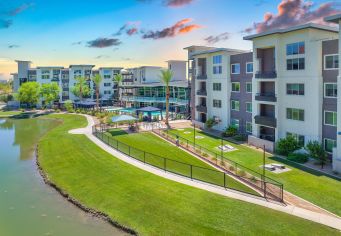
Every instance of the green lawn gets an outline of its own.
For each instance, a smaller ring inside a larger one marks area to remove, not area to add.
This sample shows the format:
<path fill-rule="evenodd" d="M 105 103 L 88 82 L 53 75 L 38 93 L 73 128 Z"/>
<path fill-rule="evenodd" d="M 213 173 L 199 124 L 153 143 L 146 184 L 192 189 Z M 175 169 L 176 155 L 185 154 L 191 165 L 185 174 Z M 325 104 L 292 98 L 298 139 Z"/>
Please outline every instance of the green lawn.
<path fill-rule="evenodd" d="M 224 173 L 217 171 L 212 167 L 188 153 L 172 145 L 151 133 L 147 132 L 141 133 L 128 134 L 121 130 L 113 129 L 108 132 L 115 139 L 122 143 L 118 145 L 119 150 L 129 155 L 129 149 L 128 145 L 137 149 L 130 149 L 130 155 L 142 161 L 145 159 L 148 163 L 152 164 L 160 168 L 164 168 L 166 166 L 168 170 L 187 176 L 191 176 L 191 167 L 187 164 L 193 165 L 192 170 L 192 177 L 222 186 L 224 186 Z M 258 193 L 241 183 L 228 176 L 225 176 L 225 183 L 227 187 L 258 195 Z M 151 154 L 144 155 L 142 150 Z M 167 157 L 166 161 L 160 157 Z M 113 145 L 114 147 L 118 146 Z"/>
<path fill-rule="evenodd" d="M 282 160 L 271 155 L 267 155 L 266 163 L 275 163 L 277 162 L 286 164 L 291 170 L 291 171 L 279 174 L 277 174 L 267 171 L 266 175 L 284 184 L 284 189 L 305 199 L 340 216 L 341 216 L 341 203 L 340 199 L 341 193 L 341 181 L 323 175 L 316 171 L 312 171 L 291 163 Z M 229 144 L 237 148 L 238 150 L 226 153 L 225 152 L 225 157 L 254 170 L 261 171 L 260 167 L 263 161 L 263 153 L 243 145 L 238 145 L 225 141 L 224 143 Z M 215 148 L 221 144 L 220 138 L 214 137 L 206 134 L 201 131 L 197 130 L 196 134 L 205 137 L 202 139 L 196 139 L 196 143 L 216 152 L 221 153 Z M 193 140 L 194 133 L 192 127 L 184 130 L 173 130 L 172 132 L 176 133 L 180 136 L 188 139 Z M 185 134 L 186 131 L 192 133 Z"/>
<path fill-rule="evenodd" d="M 21 111 L 1 111 L 0 109 L 0 118 L 4 118 L 9 117 L 16 115 L 18 115 L 22 113 Z"/>
<path fill-rule="evenodd" d="M 142 235 L 291 235 L 335 235 L 339 232 L 328 227 L 259 206 L 227 198 L 162 178 L 137 168 L 115 158 L 101 149 L 93 143 L 84 135 L 74 135 L 68 134 L 68 130 L 85 126 L 86 122 L 84 117 L 72 115 L 51 115 L 48 117 L 58 117 L 64 120 L 63 124 L 53 129 L 39 142 L 39 160 L 42 167 L 52 181 L 73 197 L 89 207 L 97 209 L 106 213 L 115 220 L 137 231 Z"/>

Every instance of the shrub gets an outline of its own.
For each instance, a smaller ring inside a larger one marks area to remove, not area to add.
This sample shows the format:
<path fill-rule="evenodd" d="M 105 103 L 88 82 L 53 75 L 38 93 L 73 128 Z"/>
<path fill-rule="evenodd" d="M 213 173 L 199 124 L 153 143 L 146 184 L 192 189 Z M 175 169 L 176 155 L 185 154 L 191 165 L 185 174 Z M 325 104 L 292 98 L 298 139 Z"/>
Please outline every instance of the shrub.
<path fill-rule="evenodd" d="M 62 111 L 60 109 L 56 109 L 55 111 L 56 113 L 60 113 Z"/>
<path fill-rule="evenodd" d="M 322 169 L 327 160 L 327 154 L 322 145 L 317 141 L 309 141 L 309 142 L 306 146 L 306 148 L 309 152 L 310 156 L 315 159 L 318 160 L 321 165 L 321 167 Z"/>
<path fill-rule="evenodd" d="M 206 128 L 211 129 L 216 123 L 214 119 L 212 118 L 211 118 L 207 119 L 207 121 L 205 123 Z"/>
<path fill-rule="evenodd" d="M 74 112 L 73 107 L 72 101 L 71 100 L 67 100 L 64 104 L 64 106 L 68 113 L 69 112 Z"/>
<path fill-rule="evenodd" d="M 288 137 L 280 139 L 277 143 L 276 150 L 278 154 L 287 156 L 290 152 L 291 153 L 300 148 L 300 147 L 297 141 L 294 137 L 290 136 L 288 136 Z"/>
<path fill-rule="evenodd" d="M 233 166 L 229 166 L 229 170 L 232 171 L 234 171 L 235 168 Z"/>
<path fill-rule="evenodd" d="M 220 162 L 221 167 L 222 166 L 225 167 L 225 163 L 222 159 Z"/>
<path fill-rule="evenodd" d="M 298 153 L 290 153 L 287 158 L 288 160 L 293 161 L 299 163 L 304 163 L 308 161 L 308 156 L 306 154 Z"/>
<path fill-rule="evenodd" d="M 247 136 L 242 134 L 240 134 L 233 136 L 233 139 L 237 141 L 246 141 L 247 140 Z"/>
<path fill-rule="evenodd" d="M 208 157 L 209 155 L 207 153 L 203 152 L 202 155 L 204 157 Z"/>
<path fill-rule="evenodd" d="M 236 175 L 242 176 L 242 177 L 246 175 L 246 172 L 244 170 L 240 170 L 236 173 L 239 173 Z"/>
<path fill-rule="evenodd" d="M 257 180 L 255 176 L 252 176 L 251 179 L 252 182 L 255 183 L 257 182 Z"/>
<path fill-rule="evenodd" d="M 77 108 L 75 112 L 77 113 L 80 113 L 80 110 L 78 109 Z"/>
<path fill-rule="evenodd" d="M 223 134 L 223 136 L 228 137 L 236 136 L 238 131 L 236 127 L 232 126 L 230 126 L 227 128 L 226 129 Z"/>

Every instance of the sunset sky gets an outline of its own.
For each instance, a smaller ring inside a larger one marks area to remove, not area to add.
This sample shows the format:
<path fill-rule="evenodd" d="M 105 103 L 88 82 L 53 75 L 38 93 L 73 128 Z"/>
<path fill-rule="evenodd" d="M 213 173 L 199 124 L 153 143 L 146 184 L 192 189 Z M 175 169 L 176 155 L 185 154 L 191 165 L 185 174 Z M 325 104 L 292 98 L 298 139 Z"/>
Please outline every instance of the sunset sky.
<path fill-rule="evenodd" d="M 177 59 L 186 60 L 186 54 L 183 48 L 190 45 L 205 45 L 250 50 L 251 42 L 241 40 L 243 36 L 273 28 L 289 26 L 312 21 L 319 23 L 324 16 L 340 12 L 341 6 L 340 1 L 323 1 L 285 0 L 281 1 L 267 0 L 121 0 L 67 0 L 50 1 L 42 0 L 0 0 L 0 79 L 9 77 L 9 73 L 16 72 L 16 65 L 13 60 L 29 60 L 33 62 L 33 66 L 42 65 L 94 64 L 98 66 L 121 66 L 128 67 L 144 65 L 165 65 L 164 61 L 171 59 Z"/>

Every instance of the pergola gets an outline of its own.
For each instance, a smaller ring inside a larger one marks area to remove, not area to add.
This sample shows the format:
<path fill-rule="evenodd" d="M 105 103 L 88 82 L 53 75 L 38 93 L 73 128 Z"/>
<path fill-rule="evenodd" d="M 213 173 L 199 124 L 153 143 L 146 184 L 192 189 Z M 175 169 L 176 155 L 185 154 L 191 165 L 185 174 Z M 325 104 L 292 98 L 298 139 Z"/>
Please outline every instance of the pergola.
<path fill-rule="evenodd" d="M 159 112 L 161 116 L 161 119 L 163 119 L 162 114 L 162 110 L 159 108 L 148 106 L 146 107 L 145 107 L 137 109 L 136 110 L 137 115 L 139 116 L 140 113 L 147 113 L 148 115 L 147 114 L 148 118 L 148 121 L 151 122 L 152 120 L 152 113 L 155 112 Z"/>
<path fill-rule="evenodd" d="M 120 122 L 129 122 L 129 127 L 131 127 L 131 122 L 135 122 L 135 124 L 138 120 L 138 119 L 132 116 L 128 115 L 117 115 L 119 116 L 114 116 L 111 118 L 112 122 L 113 123 L 117 125 Z"/>
<path fill-rule="evenodd" d="M 94 108 L 96 106 L 96 102 L 87 100 L 86 101 L 82 101 L 76 102 L 74 104 L 76 108 Z"/>

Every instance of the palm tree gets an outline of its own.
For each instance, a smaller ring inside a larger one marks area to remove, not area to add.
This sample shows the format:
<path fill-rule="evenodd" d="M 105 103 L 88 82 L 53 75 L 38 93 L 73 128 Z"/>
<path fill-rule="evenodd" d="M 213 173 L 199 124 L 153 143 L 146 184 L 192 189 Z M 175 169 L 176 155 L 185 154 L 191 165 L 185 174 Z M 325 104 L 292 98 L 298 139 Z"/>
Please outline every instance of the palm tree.
<path fill-rule="evenodd" d="M 77 82 L 75 86 L 73 87 L 72 91 L 74 95 L 80 98 L 80 101 L 84 100 L 83 99 L 83 95 L 86 95 L 86 97 L 89 93 L 89 88 L 87 86 L 87 82 L 86 84 L 87 79 L 84 77 L 79 76 L 75 77 L 75 79 Z"/>
<path fill-rule="evenodd" d="M 95 94 L 96 92 L 96 105 L 98 111 L 99 108 L 99 96 L 100 90 L 99 92 L 100 85 L 102 81 L 102 78 L 100 74 L 97 74 L 95 75 L 91 78 L 96 87 Z"/>
<path fill-rule="evenodd" d="M 120 106 L 122 105 L 121 102 L 119 95 L 120 95 L 120 84 L 121 84 L 123 80 L 123 76 L 120 74 L 116 74 L 114 78 L 114 82 L 118 83 L 117 84 L 118 98 L 118 99 L 120 102 Z"/>
<path fill-rule="evenodd" d="M 161 71 L 161 75 L 160 77 L 161 81 L 165 84 L 166 88 L 166 119 L 165 123 L 168 127 L 169 125 L 169 106 L 170 90 L 169 86 L 171 79 L 172 81 L 173 74 L 171 70 L 167 69 L 168 70 L 163 70 Z"/>

